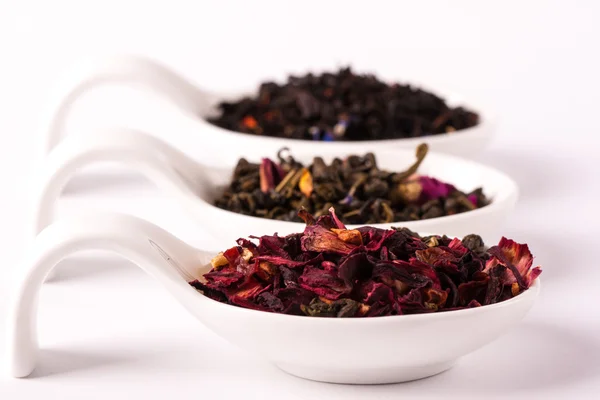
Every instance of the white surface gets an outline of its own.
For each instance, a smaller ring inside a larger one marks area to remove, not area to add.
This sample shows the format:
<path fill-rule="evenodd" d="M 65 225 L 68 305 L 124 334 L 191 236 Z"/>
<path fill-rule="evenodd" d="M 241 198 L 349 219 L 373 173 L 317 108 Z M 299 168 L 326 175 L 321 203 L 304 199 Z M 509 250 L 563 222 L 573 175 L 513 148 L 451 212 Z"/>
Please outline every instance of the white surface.
<path fill-rule="evenodd" d="M 282 236 L 303 231 L 305 223 L 294 223 L 247 216 L 225 211 L 213 205 L 215 196 L 229 185 L 237 160 L 224 167 L 205 166 L 205 159 L 193 159 L 164 141 L 143 132 L 120 128 L 81 135 L 71 134 L 54 147 L 39 168 L 40 173 L 36 180 L 39 189 L 36 196 L 34 232 L 39 232 L 58 216 L 53 212 L 63 190 L 82 168 L 97 166 L 103 162 L 112 161 L 122 168 L 113 172 L 114 178 L 128 169 L 145 177 L 164 193 L 177 202 L 201 225 L 210 226 L 212 234 L 222 244 L 219 248 L 227 248 L 241 237 L 277 233 Z M 512 213 L 518 198 L 517 183 L 506 174 L 482 164 L 448 155 L 430 152 L 418 167 L 418 172 L 451 183 L 467 193 L 480 187 L 492 202 L 480 209 L 454 215 L 401 223 L 407 228 L 420 233 L 432 232 L 463 237 L 475 231 L 484 237 L 501 234 L 507 217 Z M 384 148 L 376 151 L 377 165 L 381 168 L 390 171 L 402 171 L 408 169 L 416 160 L 415 149 L 397 149 L 393 151 Z M 357 152 L 346 152 L 329 147 L 319 153 L 296 149 L 292 153 L 295 159 L 307 165 L 317 154 L 329 164 L 334 157 L 344 157 Z M 262 156 L 274 157 L 276 153 L 262 153 L 262 147 L 252 146 L 244 149 L 260 149 L 244 157 L 251 162 L 259 162 Z M 379 228 L 398 226 L 398 222 L 372 224 Z M 347 229 L 354 229 L 360 226 L 350 224 Z"/>
<path fill-rule="evenodd" d="M 186 5 L 182 2 L 101 1 L 93 2 L 20 0 L 0 2 L 0 42 L 3 53 L 0 78 L 1 133 L 5 143 L 1 148 L 3 194 L 1 212 L 4 267 L 0 273 L 0 315 L 11 287 L 10 275 L 26 249 L 31 217 L 27 202 L 27 182 L 33 163 L 35 132 L 51 82 L 81 54 L 130 50 L 160 58 L 199 83 L 218 89 L 234 89 L 245 81 L 272 74 L 350 60 L 358 67 L 376 70 L 384 76 L 449 87 L 493 108 L 500 118 L 495 142 L 478 159 L 512 174 L 521 186 L 522 198 L 507 227 L 506 236 L 529 243 L 538 263 L 544 267 L 543 286 L 539 301 L 518 329 L 465 359 L 451 371 L 426 380 L 406 384 L 375 387 L 351 387 L 307 382 L 287 375 L 219 339 L 178 307 L 175 301 L 136 268 L 112 258 L 93 258 L 88 267 L 94 273 L 43 288 L 40 311 L 41 344 L 46 348 L 36 380 L 0 379 L 0 399 L 91 399 L 232 398 L 289 399 L 456 398 L 593 398 L 600 388 L 600 322 L 597 257 L 599 181 L 597 155 L 600 147 L 597 108 L 600 103 L 599 61 L 596 49 L 600 31 L 596 20 L 600 7 L 597 1 L 497 2 L 462 1 L 391 5 L 341 2 L 261 3 L 261 13 L 253 13 L 249 2 Z M 138 177 L 124 176 L 108 190 L 97 191 L 92 181 L 81 178 L 76 186 L 89 189 L 84 202 L 75 196 L 63 200 L 62 207 L 105 206 L 145 217 L 200 247 L 207 239 L 178 206 Z M 168 134 L 179 119 L 175 110 L 151 99 L 107 89 L 92 95 L 77 108 L 69 130 L 122 122 Z M 74 271 L 82 265 L 77 258 L 64 263 Z M 327 18 L 314 15 L 320 8 L 328 12 Z M 232 32 L 243 32 L 244 42 Z M 351 22 L 360 16 L 365 23 Z M 288 42 L 295 50 L 283 49 Z"/>

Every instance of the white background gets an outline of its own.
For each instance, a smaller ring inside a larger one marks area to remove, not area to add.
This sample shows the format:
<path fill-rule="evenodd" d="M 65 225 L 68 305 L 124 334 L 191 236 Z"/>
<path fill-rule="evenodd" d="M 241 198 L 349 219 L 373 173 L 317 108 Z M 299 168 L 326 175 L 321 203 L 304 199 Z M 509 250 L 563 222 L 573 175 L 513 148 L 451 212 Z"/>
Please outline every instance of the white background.
<path fill-rule="evenodd" d="M 64 1 L 0 1 L 0 155 L 2 183 L 0 228 L 3 262 L 0 275 L 0 339 L 4 338 L 3 317 L 12 277 L 30 241 L 28 192 L 44 105 L 54 82 L 79 57 L 104 53 L 133 52 L 156 57 L 202 87 L 219 90 L 247 87 L 266 77 L 284 78 L 288 72 L 350 64 L 356 69 L 373 71 L 385 78 L 414 82 L 459 91 L 499 117 L 498 135 L 488 150 L 474 157 L 511 174 L 521 186 L 521 200 L 504 233 L 529 245 L 543 269 L 543 291 L 536 306 L 516 330 L 466 358 L 451 371 L 430 379 L 401 385 L 358 387 L 321 384 L 292 378 L 216 337 L 186 314 L 160 287 L 131 265 L 109 257 L 65 261 L 72 278 L 44 287 L 40 312 L 40 340 L 44 350 L 35 378 L 22 381 L 0 376 L 0 399 L 100 399 L 161 398 L 184 399 L 255 398 L 265 399 L 482 398 L 595 398 L 600 388 L 600 310 L 598 254 L 600 98 L 599 25 L 600 3 L 593 1 L 432 1 L 428 2 L 274 1 Z M 130 212 L 156 222 L 199 247 L 207 237 L 175 204 L 137 176 L 128 176 L 100 185 L 82 177 L 77 184 L 87 192 L 65 196 L 60 212 L 94 206 Z M 108 89 L 91 94 L 77 106 L 68 131 L 121 123 L 155 129 L 155 133 L 166 138 L 176 129 L 180 115 L 157 101 L 132 93 Z"/>

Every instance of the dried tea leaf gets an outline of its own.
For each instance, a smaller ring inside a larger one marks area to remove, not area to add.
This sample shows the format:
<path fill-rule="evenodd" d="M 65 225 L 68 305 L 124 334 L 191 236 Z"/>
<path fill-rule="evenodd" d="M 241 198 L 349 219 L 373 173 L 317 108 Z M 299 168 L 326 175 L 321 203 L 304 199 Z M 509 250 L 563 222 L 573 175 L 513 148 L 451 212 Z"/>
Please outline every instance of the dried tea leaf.
<path fill-rule="evenodd" d="M 307 73 L 302 76 L 289 76 L 285 83 L 263 82 L 254 95 L 219 104 L 219 114 L 208 121 L 225 129 L 238 130 L 246 134 L 319 141 L 357 141 L 408 138 L 450 133 L 474 126 L 479 123 L 479 114 L 461 107 L 450 107 L 445 100 L 434 94 L 407 84 L 387 83 L 370 74 L 355 73 L 350 67 L 343 67 L 338 70 L 319 74 Z"/>
<path fill-rule="evenodd" d="M 343 228 L 344 224 L 362 224 L 389 223 L 395 221 L 420 220 L 434 218 L 466 212 L 489 205 L 489 201 L 480 188 L 468 193 L 461 192 L 452 185 L 433 178 L 412 173 L 419 165 L 427 153 L 427 145 L 417 147 L 417 159 L 413 166 L 404 172 L 396 173 L 379 169 L 374 154 L 368 152 L 365 156 L 351 155 L 343 159 L 335 159 L 328 165 L 321 157 L 315 157 L 311 165 L 305 166 L 290 155 L 288 150 L 281 149 L 278 153 L 278 162 L 265 158 L 258 164 L 252 164 L 243 158 L 239 160 L 229 185 L 214 202 L 216 206 L 236 213 L 278 220 L 299 222 L 304 221 L 308 214 L 318 217 L 330 214 L 334 204 L 338 212 L 332 219 L 336 228 Z M 298 213 L 302 209 L 307 211 Z"/>

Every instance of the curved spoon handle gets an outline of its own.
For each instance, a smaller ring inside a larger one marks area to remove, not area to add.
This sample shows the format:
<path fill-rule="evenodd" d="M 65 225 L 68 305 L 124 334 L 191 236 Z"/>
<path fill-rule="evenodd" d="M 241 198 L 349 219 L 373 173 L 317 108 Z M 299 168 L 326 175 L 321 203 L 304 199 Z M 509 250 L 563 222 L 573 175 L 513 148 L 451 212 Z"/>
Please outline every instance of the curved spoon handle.
<path fill-rule="evenodd" d="M 47 154 L 61 139 L 69 112 L 76 101 L 87 92 L 105 84 L 123 84 L 139 87 L 152 91 L 174 103 L 185 112 L 196 113 L 206 107 L 209 95 L 201 90 L 172 70 L 149 58 L 131 55 L 118 55 L 97 59 L 90 59 L 82 61 L 66 74 L 57 91 L 54 101 L 50 102 L 46 123 L 43 127 L 43 135 L 40 139 L 43 144 L 43 155 Z"/>
<path fill-rule="evenodd" d="M 38 347 L 36 327 L 38 299 L 40 288 L 45 278 L 59 261 L 72 254 L 84 250 L 109 250 L 129 259 L 162 283 L 166 289 L 185 305 L 190 303 L 183 298 L 193 293 L 186 282 L 199 275 L 197 268 L 201 267 L 203 254 L 159 227 L 136 217 L 113 213 L 103 213 L 72 218 L 59 221 L 50 226 L 38 235 L 21 271 L 21 276 L 16 286 L 15 298 L 9 310 L 8 327 L 8 348 L 10 373 L 15 377 L 25 377 L 33 371 L 37 361 Z"/>
<path fill-rule="evenodd" d="M 159 187 L 171 193 L 175 192 L 185 199 L 193 197 L 195 203 L 202 204 L 195 193 L 196 188 L 207 182 L 204 169 L 177 149 L 150 135 L 130 129 L 115 129 L 107 132 L 97 132 L 91 135 L 73 135 L 67 138 L 57 146 L 53 150 L 39 167 L 37 179 L 34 181 L 36 193 L 34 207 L 34 235 L 39 233 L 52 222 L 56 203 L 66 185 L 79 169 L 98 162 L 118 162 L 130 167 L 139 172 Z"/>

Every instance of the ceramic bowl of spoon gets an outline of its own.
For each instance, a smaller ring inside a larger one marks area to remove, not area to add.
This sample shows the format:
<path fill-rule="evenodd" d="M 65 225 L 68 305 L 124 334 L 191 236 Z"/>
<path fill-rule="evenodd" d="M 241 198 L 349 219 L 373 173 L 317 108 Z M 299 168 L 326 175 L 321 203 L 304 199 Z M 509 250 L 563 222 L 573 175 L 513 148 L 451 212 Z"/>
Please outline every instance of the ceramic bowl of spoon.
<path fill-rule="evenodd" d="M 38 235 L 21 269 L 8 319 L 8 360 L 11 374 L 15 377 L 27 377 L 35 369 L 39 351 L 36 327 L 38 298 L 44 279 L 60 260 L 76 252 L 90 250 L 109 250 L 131 260 L 155 279 L 193 316 L 215 333 L 244 350 L 253 352 L 292 375 L 313 380 L 338 383 L 369 384 L 400 382 L 428 377 L 447 370 L 460 358 L 493 341 L 518 323 L 533 305 L 540 288 L 539 278 L 526 290 L 512 298 L 495 304 L 460 310 L 423 314 L 362 318 L 330 318 L 280 314 L 243 308 L 215 301 L 194 289 L 189 282 L 202 277 L 211 267 L 209 262 L 215 254 L 194 248 L 153 224 L 132 216 L 102 213 L 73 216 L 56 221 Z M 223 249 L 231 246 L 231 242 L 223 243 Z"/>
<path fill-rule="evenodd" d="M 374 151 L 400 148 L 411 149 L 423 141 L 434 151 L 457 155 L 468 158 L 484 149 L 493 137 L 495 124 L 491 115 L 464 101 L 460 96 L 450 93 L 442 93 L 450 106 L 463 106 L 476 110 L 480 117 L 478 125 L 453 132 L 420 137 L 382 140 L 325 142 L 290 139 L 247 134 L 221 128 L 211 123 L 207 119 L 216 115 L 218 103 L 240 99 L 250 93 L 246 91 L 234 93 L 212 93 L 198 87 L 180 74 L 156 61 L 148 58 L 128 55 L 84 60 L 66 74 L 64 80 L 58 83 L 56 93 L 49 103 L 40 138 L 43 154 L 47 154 L 62 139 L 70 111 L 81 97 L 95 88 L 107 85 L 120 85 L 144 90 L 172 103 L 181 110 L 183 115 L 191 116 L 191 122 L 178 125 L 170 130 L 170 135 L 181 143 L 185 143 L 186 153 L 195 160 L 209 160 L 217 164 L 229 155 L 236 159 L 246 155 L 249 150 L 272 154 L 284 147 L 292 147 L 298 151 L 318 155 L 332 148 L 343 153 L 363 152 L 367 149 Z M 211 157 L 217 153 L 220 157 Z M 227 149 L 226 154 L 219 154 Z"/>
<path fill-rule="evenodd" d="M 77 171 L 100 162 L 117 162 L 129 167 L 143 175 L 187 210 L 214 237 L 225 240 L 232 240 L 255 233 L 257 229 L 284 235 L 301 230 L 304 224 L 244 215 L 216 207 L 213 202 L 230 182 L 235 162 L 226 167 L 213 167 L 202 165 L 166 143 L 148 134 L 126 129 L 117 129 L 82 135 L 72 135 L 66 138 L 52 151 L 38 170 L 39 174 L 35 182 L 35 235 L 52 221 L 56 204 L 62 190 Z M 517 184 L 505 174 L 490 167 L 471 161 L 444 154 L 429 153 L 419 167 L 419 173 L 447 182 L 466 192 L 481 187 L 491 203 L 483 207 L 457 214 L 422 220 L 373 224 L 376 227 L 402 226 L 418 232 L 433 231 L 462 236 L 479 231 L 482 235 L 497 234 L 504 220 L 514 208 L 518 197 Z M 375 154 L 379 168 L 390 171 L 403 171 L 413 164 L 415 159 L 414 149 L 399 149 L 394 151 L 379 151 Z M 307 165 L 313 160 L 313 152 L 307 153 L 294 149 L 292 153 L 297 160 Z M 334 157 L 344 158 L 347 154 L 331 149 L 320 154 L 328 164 Z M 247 156 L 248 161 L 260 162 L 261 156 L 273 156 L 266 153 L 258 153 L 255 160 Z"/>

